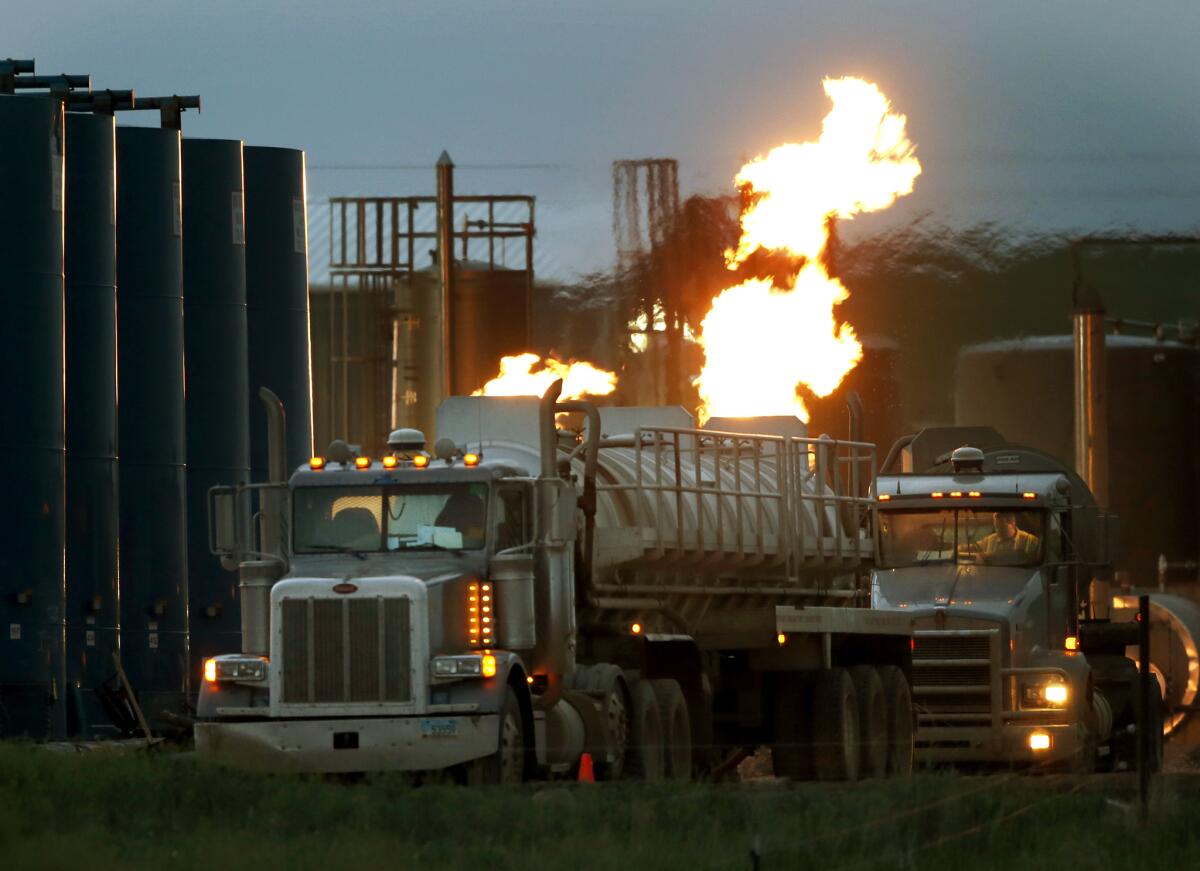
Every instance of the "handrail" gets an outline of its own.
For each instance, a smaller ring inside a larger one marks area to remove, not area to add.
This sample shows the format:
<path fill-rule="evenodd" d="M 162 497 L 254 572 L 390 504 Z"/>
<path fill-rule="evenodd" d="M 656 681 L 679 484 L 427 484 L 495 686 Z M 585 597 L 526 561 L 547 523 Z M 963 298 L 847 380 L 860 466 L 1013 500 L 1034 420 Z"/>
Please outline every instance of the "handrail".
<path fill-rule="evenodd" d="M 642 426 L 619 446 L 634 451 L 632 482 L 596 484 L 597 492 L 630 494 L 633 525 L 651 534 L 641 542 L 649 557 L 662 559 L 670 549 L 676 557 L 692 562 L 772 563 L 781 565 L 789 578 L 796 578 L 807 568 L 850 568 L 874 557 L 864 555 L 864 543 L 875 549 L 875 498 L 861 483 L 873 479 L 876 447 L 868 442 L 699 429 L 674 426 Z M 675 529 L 664 521 L 671 498 L 674 502 Z M 769 525 L 774 530 L 775 544 L 768 546 Z M 647 510 L 657 515 L 653 520 L 646 517 Z"/>

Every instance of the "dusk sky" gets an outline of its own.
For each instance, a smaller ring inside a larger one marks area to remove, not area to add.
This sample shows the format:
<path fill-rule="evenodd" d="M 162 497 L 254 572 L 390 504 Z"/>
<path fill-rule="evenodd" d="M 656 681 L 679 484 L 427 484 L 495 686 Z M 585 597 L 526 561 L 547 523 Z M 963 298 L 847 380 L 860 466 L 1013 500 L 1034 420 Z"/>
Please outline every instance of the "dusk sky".
<path fill-rule="evenodd" d="M 166 0 L 69 1 L 24 7 L 5 21 L 4 56 L 37 57 L 39 72 L 90 72 L 97 87 L 135 87 L 141 94 L 201 93 L 204 113 L 185 118 L 184 135 L 241 138 L 248 143 L 295 146 L 307 150 L 315 278 L 319 276 L 323 200 L 331 194 L 415 194 L 432 192 L 432 164 L 444 148 L 460 163 L 459 193 L 529 193 L 538 196 L 540 274 L 562 278 L 611 265 L 611 162 L 615 158 L 666 156 L 679 158 L 682 193 L 725 191 L 741 162 L 778 144 L 815 137 L 827 105 L 819 83 L 823 76 L 860 75 L 877 82 L 908 121 L 924 170 L 914 193 L 886 213 L 859 219 L 852 235 L 916 217 L 956 225 L 992 220 L 1016 233 L 1045 229 L 1188 231 L 1200 224 L 1200 71 L 1194 55 L 1200 8 L 1193 2 L 976 3 L 953 0 L 820 4 L 783 0 L 554 3 L 531 0 L 419 3 L 352 0 L 335 4 L 296 0 L 173 2 Z M 157 123 L 150 113 L 122 117 L 122 123 Z M 431 169 L 339 169 L 382 165 Z"/>

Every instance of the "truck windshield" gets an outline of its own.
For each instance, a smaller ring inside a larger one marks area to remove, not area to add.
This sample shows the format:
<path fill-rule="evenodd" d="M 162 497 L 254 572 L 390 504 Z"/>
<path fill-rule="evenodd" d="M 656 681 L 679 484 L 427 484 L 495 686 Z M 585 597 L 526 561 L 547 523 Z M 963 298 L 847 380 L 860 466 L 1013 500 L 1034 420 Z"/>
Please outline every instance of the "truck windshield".
<path fill-rule="evenodd" d="M 889 510 L 880 512 L 880 556 L 883 567 L 897 568 L 919 565 L 976 563 L 1013 566 L 1032 566 L 1042 563 L 1045 518 L 1043 512 L 981 509 L 919 510 Z"/>
<path fill-rule="evenodd" d="M 488 485 L 481 483 L 434 483 L 386 487 L 299 487 L 294 494 L 294 549 L 296 553 L 365 552 L 444 549 L 448 550 L 481 549 L 486 544 Z"/>

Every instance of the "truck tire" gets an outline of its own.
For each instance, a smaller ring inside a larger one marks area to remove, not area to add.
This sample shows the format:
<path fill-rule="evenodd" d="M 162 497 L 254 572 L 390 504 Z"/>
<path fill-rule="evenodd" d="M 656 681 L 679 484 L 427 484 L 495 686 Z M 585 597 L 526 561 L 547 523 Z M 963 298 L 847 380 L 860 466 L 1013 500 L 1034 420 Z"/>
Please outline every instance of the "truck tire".
<path fill-rule="evenodd" d="M 880 778 L 885 777 L 888 751 L 888 735 L 884 688 L 878 671 L 870 665 L 860 665 L 850 668 L 850 675 L 855 687 L 856 702 L 858 710 L 858 721 L 860 756 L 860 777 L 865 778 Z"/>
<path fill-rule="evenodd" d="M 467 781 L 469 785 L 513 785 L 523 782 L 526 757 L 526 745 L 521 708 L 513 689 L 510 685 L 505 692 L 505 698 L 500 710 L 497 748 L 494 753 L 468 764 Z"/>
<path fill-rule="evenodd" d="M 621 668 L 607 662 L 580 667 L 572 679 L 573 688 L 586 693 L 599 702 L 600 716 L 604 724 L 605 754 L 594 760 L 598 779 L 608 781 L 621 779 L 626 772 L 628 761 L 632 719 L 631 700 Z"/>
<path fill-rule="evenodd" d="M 663 780 L 663 733 L 659 706 L 655 692 L 648 681 L 637 680 L 632 683 L 633 714 L 631 724 L 631 741 L 626 759 L 626 778 L 652 782 Z"/>
<path fill-rule="evenodd" d="M 785 777 L 795 781 L 812 779 L 813 774 L 812 724 L 810 715 L 810 687 L 800 674 L 782 674 L 777 679 L 774 694 L 771 755 L 774 775 L 778 777 Z"/>
<path fill-rule="evenodd" d="M 667 779 L 682 782 L 691 781 L 693 752 L 689 711 L 680 683 L 673 679 L 656 679 L 648 682 L 655 693 L 660 715 L 664 749 L 664 774 Z"/>
<path fill-rule="evenodd" d="M 834 667 L 822 672 L 817 677 L 813 695 L 813 768 L 818 781 L 853 781 L 858 779 L 860 754 L 857 705 L 854 684 L 846 669 Z"/>
<path fill-rule="evenodd" d="M 896 666 L 886 665 L 879 668 L 880 679 L 883 685 L 888 738 L 886 772 L 888 777 L 907 777 L 912 774 L 914 758 L 914 727 L 911 691 L 905 673 Z"/>

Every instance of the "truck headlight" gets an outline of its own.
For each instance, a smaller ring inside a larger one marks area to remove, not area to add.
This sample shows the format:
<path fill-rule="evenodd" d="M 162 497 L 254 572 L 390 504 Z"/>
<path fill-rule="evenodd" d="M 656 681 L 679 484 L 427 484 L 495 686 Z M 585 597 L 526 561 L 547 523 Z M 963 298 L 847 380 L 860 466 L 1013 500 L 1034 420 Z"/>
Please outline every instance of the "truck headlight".
<path fill-rule="evenodd" d="M 1062 708 L 1066 706 L 1070 697 L 1069 686 L 1057 678 L 1021 684 L 1021 709 L 1033 709 Z"/>
<path fill-rule="evenodd" d="M 203 670 L 205 682 L 211 683 L 244 681 L 249 682 L 261 682 L 266 680 L 268 661 L 263 657 L 223 656 L 204 660 Z"/>
<path fill-rule="evenodd" d="M 489 678 L 495 676 L 497 669 L 496 657 L 491 654 L 472 654 L 455 656 L 440 656 L 432 659 L 432 673 L 435 678 L 461 678 L 478 677 Z"/>

